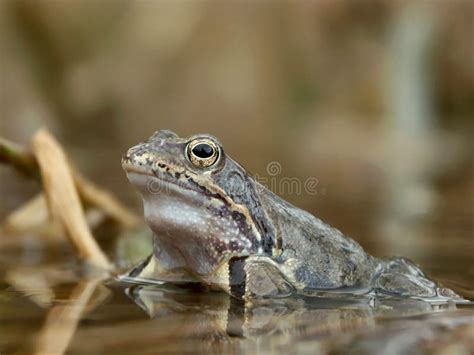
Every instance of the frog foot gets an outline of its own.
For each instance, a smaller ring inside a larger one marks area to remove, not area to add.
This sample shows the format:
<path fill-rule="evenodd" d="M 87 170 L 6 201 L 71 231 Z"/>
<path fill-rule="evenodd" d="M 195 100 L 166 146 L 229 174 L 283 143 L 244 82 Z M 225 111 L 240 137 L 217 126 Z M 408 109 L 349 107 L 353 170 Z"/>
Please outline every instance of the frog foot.
<path fill-rule="evenodd" d="M 461 303 L 467 301 L 448 288 L 443 287 L 429 279 L 427 277 L 416 264 L 405 258 L 399 257 L 393 257 L 393 258 L 382 260 L 378 267 L 373 280 L 374 290 L 377 295 L 385 296 L 406 297 L 421 299 L 430 302 L 441 302 L 452 301 L 457 303 Z"/>

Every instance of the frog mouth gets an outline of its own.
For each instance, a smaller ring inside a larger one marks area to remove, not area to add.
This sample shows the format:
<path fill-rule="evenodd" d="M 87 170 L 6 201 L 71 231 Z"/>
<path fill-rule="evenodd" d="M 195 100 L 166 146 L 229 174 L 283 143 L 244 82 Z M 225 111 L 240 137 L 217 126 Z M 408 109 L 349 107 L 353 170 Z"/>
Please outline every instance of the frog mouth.
<path fill-rule="evenodd" d="M 154 177 L 155 176 L 152 170 L 150 169 L 146 169 L 142 166 L 138 167 L 131 163 L 129 157 L 128 159 L 124 157 L 122 161 L 122 167 L 124 171 L 128 174 L 134 174 L 150 176 Z"/>
<path fill-rule="evenodd" d="M 166 174 L 160 171 L 146 168 L 142 166 L 137 166 L 125 161 L 123 161 L 122 166 L 130 182 L 145 192 L 152 194 L 169 193 L 176 193 L 181 194 L 185 191 L 191 191 L 202 195 L 206 195 L 202 188 L 200 188 L 195 181 L 190 178 L 186 180 L 178 180 L 174 178 L 171 178 L 172 174 L 170 173 Z"/>
<path fill-rule="evenodd" d="M 182 172 L 176 171 L 163 162 L 159 163 L 155 159 L 152 163 L 152 158 L 145 152 L 138 150 L 133 146 L 122 158 L 122 167 L 131 183 L 137 187 L 144 193 L 158 194 L 162 192 L 182 192 L 185 190 L 197 192 L 202 194 L 203 190 L 199 188 L 195 182 L 191 177 L 186 176 L 186 179 L 181 178 L 187 175 Z"/>

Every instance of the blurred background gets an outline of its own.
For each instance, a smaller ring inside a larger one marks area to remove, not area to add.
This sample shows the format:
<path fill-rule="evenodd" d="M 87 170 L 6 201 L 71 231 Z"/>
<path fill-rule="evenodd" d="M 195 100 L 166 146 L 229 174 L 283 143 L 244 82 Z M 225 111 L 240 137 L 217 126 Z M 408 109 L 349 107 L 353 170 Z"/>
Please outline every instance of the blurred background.
<path fill-rule="evenodd" d="M 266 177 L 268 162 L 278 161 L 283 169 L 278 177 L 317 178 L 317 194 L 275 192 L 350 235 L 375 255 L 402 254 L 411 257 L 440 277 L 458 267 L 461 260 L 468 261 L 473 252 L 474 188 L 473 169 L 474 65 L 474 3 L 467 1 L 408 1 L 398 0 L 364 1 L 132 1 L 0 1 L 0 136 L 26 144 L 37 129 L 45 126 L 57 136 L 83 173 L 140 212 L 141 201 L 128 183 L 120 165 L 121 154 L 159 129 L 170 129 L 182 136 L 202 132 L 215 134 L 232 157 L 243 164 L 251 173 Z M 10 167 L 0 166 L 0 217 L 4 217 L 36 193 L 39 186 L 15 174 Z M 473 262 L 466 262 L 466 274 L 474 275 Z"/>

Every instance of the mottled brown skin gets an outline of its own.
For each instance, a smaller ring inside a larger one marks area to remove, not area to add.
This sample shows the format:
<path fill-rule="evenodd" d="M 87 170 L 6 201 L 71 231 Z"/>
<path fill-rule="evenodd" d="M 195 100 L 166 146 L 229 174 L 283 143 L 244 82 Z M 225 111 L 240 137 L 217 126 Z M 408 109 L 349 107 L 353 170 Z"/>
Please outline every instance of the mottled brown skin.
<path fill-rule="evenodd" d="M 310 214 L 286 202 L 258 183 L 236 162 L 224 153 L 222 146 L 214 136 L 197 135 L 182 139 L 170 131 L 158 131 L 147 141 L 131 148 L 123 158 L 122 165 L 129 179 L 143 197 L 145 219 L 154 233 L 154 254 L 122 278 L 126 281 L 152 283 L 163 281 L 180 282 L 199 282 L 224 291 L 238 298 L 267 297 L 280 297 L 292 294 L 327 295 L 344 293 L 417 297 L 439 302 L 461 299 L 448 289 L 441 288 L 425 277 L 417 266 L 402 258 L 379 260 L 369 255 L 354 241 Z M 201 142 L 210 143 L 218 157 L 211 165 L 203 166 L 209 161 L 197 159 L 189 147 Z"/>

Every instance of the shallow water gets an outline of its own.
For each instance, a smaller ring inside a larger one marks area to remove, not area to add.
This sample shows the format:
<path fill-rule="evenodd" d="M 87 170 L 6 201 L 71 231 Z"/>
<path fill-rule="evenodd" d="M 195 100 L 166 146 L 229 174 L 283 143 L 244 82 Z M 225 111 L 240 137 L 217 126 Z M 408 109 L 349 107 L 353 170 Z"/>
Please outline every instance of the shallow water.
<path fill-rule="evenodd" d="M 222 293 L 180 288 L 175 286 L 145 287 L 125 285 L 109 279 L 101 281 L 93 277 L 73 261 L 74 257 L 60 249 L 47 251 L 33 248 L 14 250 L 3 249 L 0 255 L 1 274 L 0 289 L 0 354 L 48 353 L 66 350 L 69 354 L 101 353 L 187 352 L 198 353 L 274 353 L 343 354 L 349 350 L 353 353 L 398 354 L 436 352 L 442 354 L 468 353 L 471 349 L 474 335 L 474 307 L 470 305 L 452 305 L 434 306 L 422 301 L 405 299 L 372 300 L 367 298 L 339 300 L 299 298 L 259 301 L 251 305 L 244 305 Z M 458 258 L 457 262 L 445 268 L 445 276 L 457 274 L 456 291 L 468 297 L 472 291 L 466 271 L 470 264 L 470 259 Z"/>

